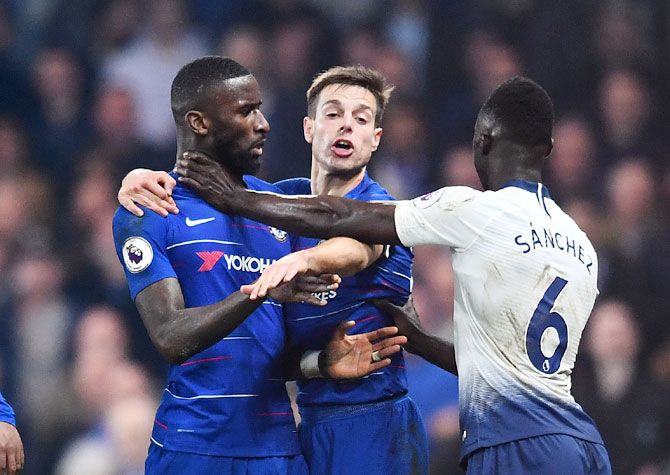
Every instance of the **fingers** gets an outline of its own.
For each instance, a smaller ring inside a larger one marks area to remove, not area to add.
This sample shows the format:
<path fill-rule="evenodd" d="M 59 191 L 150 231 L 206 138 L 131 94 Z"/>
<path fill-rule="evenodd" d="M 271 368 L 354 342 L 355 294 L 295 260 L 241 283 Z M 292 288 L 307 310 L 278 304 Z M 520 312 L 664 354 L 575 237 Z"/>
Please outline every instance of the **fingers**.
<path fill-rule="evenodd" d="M 259 297 L 262 298 L 266 296 L 269 290 L 276 288 L 279 284 L 283 282 L 283 274 L 279 273 L 273 273 L 266 276 L 265 273 L 253 284 L 253 289 L 250 295 L 250 299 L 254 300 Z"/>
<path fill-rule="evenodd" d="M 337 284 L 341 283 L 342 279 L 341 278 L 338 274 L 322 274 L 315 277 L 319 279 L 324 282 L 337 283 Z"/>
<path fill-rule="evenodd" d="M 178 179 L 179 182 L 192 189 L 198 191 L 202 190 L 203 187 L 202 187 L 201 183 L 197 181 L 192 178 L 181 175 Z"/>
<path fill-rule="evenodd" d="M 161 173 L 167 175 L 165 172 L 159 172 L 158 176 L 151 177 L 147 177 L 141 180 L 138 186 L 142 189 L 147 190 L 154 194 L 158 198 L 161 200 L 167 200 L 170 196 L 170 195 L 161 184 L 165 180 Z"/>
<path fill-rule="evenodd" d="M 337 280 L 330 280 L 312 276 L 305 276 L 303 275 L 296 278 L 293 282 L 294 287 L 296 291 L 307 292 L 311 293 L 314 292 L 323 292 L 331 290 L 336 290 L 339 286 L 339 275 Z"/>
<path fill-rule="evenodd" d="M 123 197 L 119 195 L 117 198 L 119 202 L 123 207 L 134 215 L 138 217 L 142 217 L 144 215 L 144 211 L 138 206 L 128 197 Z"/>
<path fill-rule="evenodd" d="M 371 342 L 387 338 L 397 334 L 399 330 L 396 326 L 387 326 L 389 327 L 384 327 L 364 333 L 358 335 L 365 338 Z"/>
<path fill-rule="evenodd" d="M 177 183 L 175 179 L 166 172 L 160 172 L 161 174 L 159 177 L 158 182 L 162 184 L 163 187 L 167 193 L 171 200 L 171 195 L 173 190 Z"/>
<path fill-rule="evenodd" d="M 159 198 L 149 190 L 142 190 L 132 198 L 137 203 L 162 216 L 165 217 L 171 212 L 179 212 L 175 205 L 169 203 L 169 202 Z"/>
<path fill-rule="evenodd" d="M 293 294 L 294 302 L 299 302 L 319 306 L 324 306 L 328 303 L 326 300 L 322 300 L 315 296 L 314 294 L 306 292 L 297 292 Z"/>
<path fill-rule="evenodd" d="M 15 452 L 11 451 L 9 451 L 7 455 L 7 471 L 8 475 L 15 475 L 17 471 L 17 463 L 16 456 Z"/>
<path fill-rule="evenodd" d="M 396 350 L 388 352 L 387 350 L 390 348 L 399 347 L 407 343 L 407 338 L 404 336 L 395 336 L 397 337 L 388 338 L 376 343 L 372 345 L 372 351 L 379 351 L 379 354 L 383 357 L 387 356 L 396 352 L 400 350 Z"/>
<path fill-rule="evenodd" d="M 18 470 L 22 470 L 24 468 L 25 464 L 25 454 L 24 449 L 22 443 L 19 448 L 19 450 L 17 458 L 17 468 Z"/>

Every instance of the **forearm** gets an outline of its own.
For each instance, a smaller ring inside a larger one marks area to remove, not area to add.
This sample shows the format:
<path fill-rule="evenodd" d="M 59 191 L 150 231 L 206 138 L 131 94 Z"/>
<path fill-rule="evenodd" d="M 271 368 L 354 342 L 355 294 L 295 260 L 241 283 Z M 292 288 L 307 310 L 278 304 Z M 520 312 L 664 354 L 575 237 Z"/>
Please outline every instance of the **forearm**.
<path fill-rule="evenodd" d="M 394 212 L 395 208 L 391 202 L 383 203 L 364 202 L 335 197 L 319 196 L 304 198 L 288 198 L 262 193 L 243 191 L 231 191 L 222 195 L 214 206 L 233 214 L 239 214 L 293 233 L 310 237 L 325 238 L 345 236 L 370 244 L 396 244 L 400 243 L 395 230 Z"/>
<path fill-rule="evenodd" d="M 408 336 L 408 343 L 405 348 L 412 353 L 417 355 L 429 362 L 455 375 L 458 375 L 453 343 L 434 335 L 427 333 L 421 329 L 419 329 Z"/>
<path fill-rule="evenodd" d="M 211 305 L 199 307 L 183 308 L 183 302 L 178 299 L 159 300 L 155 293 L 143 295 L 144 291 L 137 296 L 136 304 L 148 330 L 151 338 L 159 352 L 172 364 L 180 364 L 196 354 L 211 346 L 229 334 L 263 303 L 263 299 L 250 300 L 248 296 L 238 291 L 230 295 L 223 300 Z"/>
<path fill-rule="evenodd" d="M 365 269 L 378 259 L 383 250 L 383 246 L 365 244 L 350 238 L 336 237 L 323 242 L 312 248 L 301 251 L 304 255 L 307 261 L 310 272 L 315 274 L 332 273 L 336 273 L 342 276 L 351 276 Z"/>

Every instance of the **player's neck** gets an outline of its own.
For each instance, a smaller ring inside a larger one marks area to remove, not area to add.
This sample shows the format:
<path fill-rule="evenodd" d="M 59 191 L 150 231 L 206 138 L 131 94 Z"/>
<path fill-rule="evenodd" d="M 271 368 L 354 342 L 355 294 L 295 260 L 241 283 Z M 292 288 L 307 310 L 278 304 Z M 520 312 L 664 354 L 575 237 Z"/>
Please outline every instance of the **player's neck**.
<path fill-rule="evenodd" d="M 497 173 L 492 174 L 489 181 L 491 190 L 498 190 L 506 183 L 513 180 L 520 180 L 540 183 L 542 179 L 541 171 L 537 170 L 519 167 L 515 167 L 507 170 L 501 170 Z"/>
<path fill-rule="evenodd" d="M 365 167 L 358 172 L 349 175 L 345 174 L 336 174 L 330 173 L 317 165 L 312 167 L 311 174 L 311 191 L 313 194 L 335 196 L 343 197 L 361 183 L 365 175 Z"/>

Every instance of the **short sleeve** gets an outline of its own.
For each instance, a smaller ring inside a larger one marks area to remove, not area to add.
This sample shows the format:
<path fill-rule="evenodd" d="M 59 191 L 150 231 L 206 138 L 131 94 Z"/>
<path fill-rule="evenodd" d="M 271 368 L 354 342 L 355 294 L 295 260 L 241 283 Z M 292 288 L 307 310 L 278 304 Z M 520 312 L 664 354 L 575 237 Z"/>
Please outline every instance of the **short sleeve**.
<path fill-rule="evenodd" d="M 468 247 L 480 233 L 484 219 L 481 208 L 477 202 L 482 192 L 468 187 L 458 186 L 443 188 L 412 200 L 400 201 L 396 203 L 395 217 L 396 231 L 401 242 L 406 246 L 413 246 L 429 244 L 436 244 L 445 245 L 455 249 L 463 249 Z"/>
<path fill-rule="evenodd" d="M 4 398 L 0 392 L 0 422 L 5 422 L 16 426 L 15 414 L 11 406 L 7 402 Z"/>
<path fill-rule="evenodd" d="M 153 212 L 146 210 L 143 217 L 136 217 L 124 209 L 119 208 L 114 216 L 113 225 L 114 240 L 118 258 L 123 266 L 128 283 L 132 299 L 134 300 L 139 292 L 148 286 L 160 280 L 172 277 L 176 278 L 176 274 L 170 262 L 167 254 L 168 246 L 169 218 L 164 218 Z"/>

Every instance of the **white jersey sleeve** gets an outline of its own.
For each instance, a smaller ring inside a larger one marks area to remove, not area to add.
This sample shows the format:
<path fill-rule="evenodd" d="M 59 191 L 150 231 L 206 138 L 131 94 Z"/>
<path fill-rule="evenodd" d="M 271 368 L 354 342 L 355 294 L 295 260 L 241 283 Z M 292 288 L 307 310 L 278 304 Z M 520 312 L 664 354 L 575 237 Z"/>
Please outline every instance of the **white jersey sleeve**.
<path fill-rule="evenodd" d="M 401 201 L 396 204 L 395 219 L 397 235 L 405 246 L 413 246 L 425 244 L 441 244 L 454 248 L 467 248 L 476 238 L 479 231 L 491 217 L 479 212 L 480 208 L 471 205 L 482 192 L 463 186 L 442 188 L 415 199 L 407 201 Z"/>

